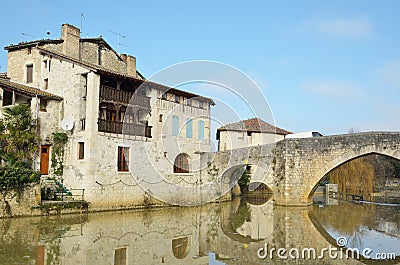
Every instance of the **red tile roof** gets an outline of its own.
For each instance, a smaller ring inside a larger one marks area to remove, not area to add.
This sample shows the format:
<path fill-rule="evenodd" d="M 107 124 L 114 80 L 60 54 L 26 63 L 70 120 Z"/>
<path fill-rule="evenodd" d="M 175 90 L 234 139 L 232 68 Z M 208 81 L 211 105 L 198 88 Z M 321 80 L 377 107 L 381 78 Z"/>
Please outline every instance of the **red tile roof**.
<path fill-rule="evenodd" d="M 244 131 L 251 132 L 270 133 L 284 135 L 285 135 L 293 133 L 270 124 L 266 122 L 259 118 L 253 118 L 246 120 L 237 122 L 229 124 L 226 125 L 217 129 L 217 131 Z"/>
<path fill-rule="evenodd" d="M 151 88 L 159 89 L 164 92 L 169 91 L 167 92 L 178 94 L 176 95 L 181 95 L 185 96 L 189 98 L 196 97 L 203 100 L 210 102 L 211 105 L 215 105 L 214 101 L 210 98 L 205 97 L 201 96 L 188 92 L 169 87 L 164 85 L 149 81 L 136 78 L 122 73 L 116 72 L 110 69 L 97 65 L 82 61 L 76 58 L 71 57 L 59 52 L 39 47 L 35 47 L 40 51 L 46 54 L 52 55 L 54 57 L 68 61 L 89 69 L 98 73 L 124 79 L 129 80 L 133 82 L 139 83 L 140 85 L 144 83 L 144 86 Z"/>
<path fill-rule="evenodd" d="M 32 96 L 33 97 L 37 95 L 40 98 L 44 98 L 58 100 L 62 100 L 63 98 L 58 96 L 39 89 L 34 87 L 28 86 L 10 81 L 8 78 L 4 78 L 0 77 L 0 87 L 4 89 L 13 91 L 13 90 L 24 95 Z"/>

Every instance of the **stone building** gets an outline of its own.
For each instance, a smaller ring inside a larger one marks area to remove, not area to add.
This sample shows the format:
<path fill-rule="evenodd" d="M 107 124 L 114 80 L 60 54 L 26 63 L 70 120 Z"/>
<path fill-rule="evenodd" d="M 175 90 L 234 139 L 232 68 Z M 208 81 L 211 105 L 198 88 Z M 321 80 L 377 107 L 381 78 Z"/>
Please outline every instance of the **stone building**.
<path fill-rule="evenodd" d="M 273 143 L 284 139 L 286 135 L 291 134 L 291 132 L 285 130 L 277 127 L 266 122 L 259 118 L 253 118 L 246 120 L 237 122 L 226 125 L 217 129 L 217 138 L 220 152 L 221 151 L 229 150 L 235 148 L 240 148 L 252 146 L 263 145 Z"/>
<path fill-rule="evenodd" d="M 17 104 L 30 104 L 34 120 L 38 121 L 40 132 L 40 152 L 34 166 L 45 176 L 55 176 L 51 157 L 53 146 L 52 135 L 57 132 L 67 132 L 68 138 L 62 163 L 64 168 L 62 178 L 64 184 L 69 190 L 84 189 L 85 199 L 92 203 L 93 208 L 104 208 L 127 207 L 141 205 L 146 198 L 146 193 L 132 175 L 141 174 L 142 179 L 153 172 L 144 166 L 150 163 L 154 171 L 166 177 L 190 178 L 197 165 L 200 151 L 210 151 L 210 107 L 215 104 L 212 99 L 200 96 L 156 83 L 147 81 L 136 69 L 136 58 L 130 55 L 119 54 L 102 38 L 80 38 L 80 29 L 68 24 L 63 24 L 61 38 L 25 42 L 5 47 L 8 52 L 8 73 L 0 76 L 0 108 Z M 61 129 L 62 122 L 66 125 Z"/>

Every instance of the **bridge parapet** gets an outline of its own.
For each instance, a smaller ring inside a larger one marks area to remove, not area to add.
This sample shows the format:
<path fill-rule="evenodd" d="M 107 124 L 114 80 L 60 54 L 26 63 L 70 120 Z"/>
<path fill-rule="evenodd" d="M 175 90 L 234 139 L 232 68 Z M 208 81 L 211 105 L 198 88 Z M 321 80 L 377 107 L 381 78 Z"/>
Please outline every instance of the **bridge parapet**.
<path fill-rule="evenodd" d="M 236 149 L 214 153 L 203 153 L 200 158 L 204 169 L 202 175 L 208 175 L 207 181 L 212 181 L 213 177 L 222 181 L 229 179 L 224 187 L 226 192 L 232 186 L 232 182 L 236 181 L 240 174 L 236 171 L 242 169 L 247 165 L 251 165 L 255 169 L 252 173 L 252 181 L 262 182 L 269 186 L 274 193 L 274 199 L 277 205 L 294 206 L 311 205 L 313 191 L 317 184 L 329 171 L 350 160 L 367 154 L 376 153 L 400 159 L 400 132 L 369 132 L 363 133 L 338 135 L 309 138 L 286 139 L 273 144 Z"/>

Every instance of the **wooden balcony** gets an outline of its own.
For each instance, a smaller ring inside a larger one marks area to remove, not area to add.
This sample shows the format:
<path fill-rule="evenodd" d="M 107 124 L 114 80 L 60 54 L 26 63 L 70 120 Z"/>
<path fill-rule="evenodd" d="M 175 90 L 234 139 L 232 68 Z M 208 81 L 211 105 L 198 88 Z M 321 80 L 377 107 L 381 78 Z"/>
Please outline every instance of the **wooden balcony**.
<path fill-rule="evenodd" d="M 120 134 L 125 133 L 123 134 L 130 135 L 139 136 L 143 136 L 150 137 L 146 135 L 146 126 L 142 124 L 129 124 L 120 122 L 101 119 L 99 119 L 98 122 L 98 128 L 99 132 L 104 132 Z"/>
<path fill-rule="evenodd" d="M 118 90 L 114 88 L 102 85 L 101 87 L 100 85 L 100 99 L 103 100 L 113 102 L 118 102 L 128 104 L 130 104 L 142 107 L 146 109 L 150 109 L 150 98 L 148 97 L 135 94 L 135 93 L 122 90 Z"/>

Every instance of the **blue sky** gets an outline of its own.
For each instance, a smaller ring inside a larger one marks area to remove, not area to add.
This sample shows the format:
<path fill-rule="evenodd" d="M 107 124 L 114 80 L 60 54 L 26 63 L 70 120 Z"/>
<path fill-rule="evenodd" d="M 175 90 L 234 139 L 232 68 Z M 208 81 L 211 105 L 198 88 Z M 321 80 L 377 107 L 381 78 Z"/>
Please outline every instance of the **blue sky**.
<path fill-rule="evenodd" d="M 79 27 L 81 11 L 84 15 L 82 35 L 92 37 L 102 36 L 117 50 L 117 37 L 111 31 L 126 35 L 121 40 L 120 52 L 132 54 L 137 57 L 137 69 L 147 78 L 168 66 L 190 60 L 211 60 L 231 65 L 246 74 L 258 84 L 267 99 L 277 126 L 296 132 L 317 130 L 324 134 L 347 133 L 351 127 L 361 131 L 400 131 L 400 30 L 399 1 L 357 1 L 151 1 L 6 1 L 2 6 L 0 37 L 1 47 L 20 42 L 22 36 L 24 41 L 47 38 L 46 32 L 51 31 L 50 38 L 60 38 L 61 24 L 69 23 Z M 236 108 L 239 117 L 243 119 L 252 117 L 252 113 L 239 105 L 228 95 L 223 99 Z M 1 51 L 0 56 L 0 72 L 6 72 L 6 51 Z M 204 89 L 203 93 L 197 88 L 195 92 L 213 98 L 212 89 Z M 260 117 L 270 121 L 267 114 L 260 113 Z"/>

